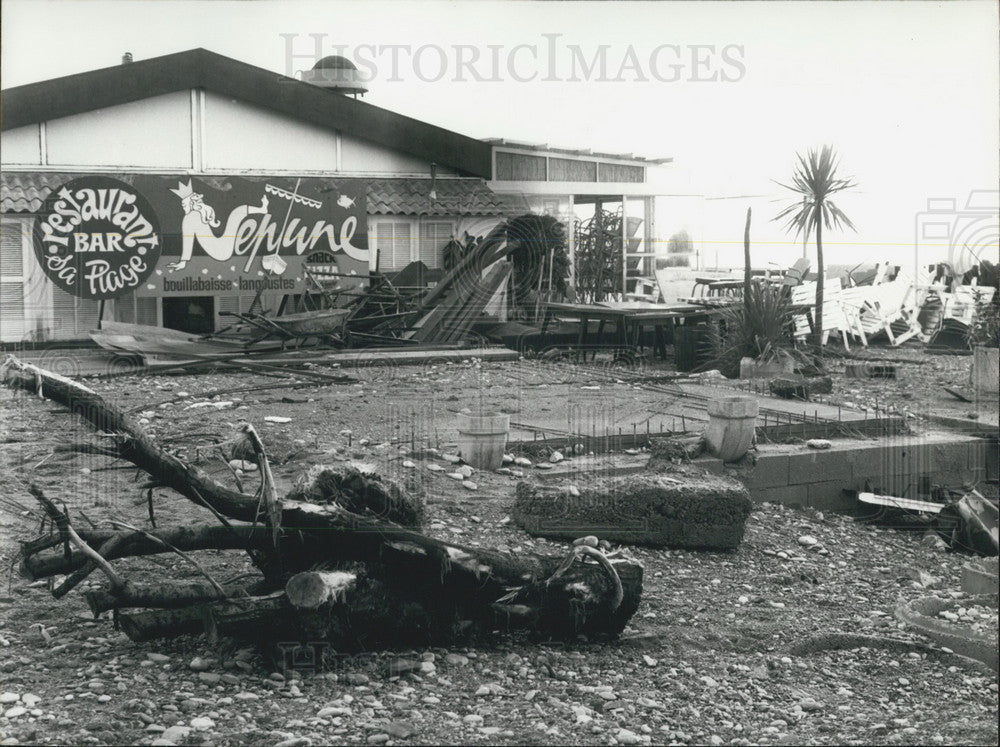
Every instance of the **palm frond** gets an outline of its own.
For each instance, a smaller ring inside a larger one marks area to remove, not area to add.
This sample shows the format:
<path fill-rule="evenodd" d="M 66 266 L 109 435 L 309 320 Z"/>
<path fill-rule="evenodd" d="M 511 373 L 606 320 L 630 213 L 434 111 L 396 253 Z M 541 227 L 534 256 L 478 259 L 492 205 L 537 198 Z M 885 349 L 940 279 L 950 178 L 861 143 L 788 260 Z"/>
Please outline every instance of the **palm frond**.
<path fill-rule="evenodd" d="M 832 146 L 824 145 L 819 150 L 811 149 L 805 154 L 796 154 L 798 164 L 792 176 L 790 184 L 774 181 L 780 186 L 799 195 L 802 199 L 787 205 L 773 220 L 786 220 L 785 231 L 794 231 L 796 237 L 810 234 L 820 223 L 827 228 L 847 227 L 856 230 L 853 224 L 843 212 L 828 200 L 831 195 L 856 187 L 856 182 L 851 178 L 839 178 L 836 173 L 839 166 L 839 160 Z"/>

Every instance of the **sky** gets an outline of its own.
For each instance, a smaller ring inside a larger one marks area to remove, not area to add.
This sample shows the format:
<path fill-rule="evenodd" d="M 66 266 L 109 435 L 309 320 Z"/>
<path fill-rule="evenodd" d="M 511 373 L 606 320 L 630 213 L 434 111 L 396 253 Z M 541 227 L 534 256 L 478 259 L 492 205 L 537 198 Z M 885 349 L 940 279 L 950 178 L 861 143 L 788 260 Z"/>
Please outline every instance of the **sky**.
<path fill-rule="evenodd" d="M 952 198 L 956 210 L 945 219 L 958 226 L 996 216 L 966 209 L 970 192 L 996 190 L 1000 177 L 1000 67 L 997 2 L 597 2 L 496 2 L 492 0 L 352 2 L 174 0 L 3 0 L 0 79 L 4 88 L 116 64 L 127 50 L 138 60 L 200 46 L 287 75 L 312 66 L 317 54 L 343 54 L 372 76 L 365 101 L 469 135 L 674 159 L 675 166 L 663 185 L 663 193 L 705 195 L 705 202 L 678 201 L 670 219 L 707 242 L 741 248 L 746 207 L 753 206 L 752 238 L 760 253 L 781 261 L 802 251 L 773 219 L 789 194 L 774 182 L 790 180 L 797 152 L 829 143 L 840 153 L 842 174 L 854 178 L 859 187 L 838 201 L 858 230 L 827 233 L 827 250 L 843 261 L 912 257 L 919 222 L 929 199 Z"/>

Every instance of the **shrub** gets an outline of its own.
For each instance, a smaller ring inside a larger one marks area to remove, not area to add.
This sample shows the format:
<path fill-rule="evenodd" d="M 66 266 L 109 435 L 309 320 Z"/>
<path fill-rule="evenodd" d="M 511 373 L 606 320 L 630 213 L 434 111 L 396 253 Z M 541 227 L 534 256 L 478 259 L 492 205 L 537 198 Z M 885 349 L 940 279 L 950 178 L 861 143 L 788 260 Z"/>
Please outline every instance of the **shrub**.
<path fill-rule="evenodd" d="M 794 341 L 791 328 L 791 315 L 788 299 L 780 287 L 755 283 L 750 286 L 748 295 L 739 303 L 723 309 L 720 324 L 712 327 L 710 342 L 712 349 L 712 365 L 729 378 L 738 378 L 741 359 L 747 356 L 767 363 L 781 355 L 794 354 Z"/>
<path fill-rule="evenodd" d="M 522 482 L 517 485 L 512 519 L 529 533 L 546 537 L 572 540 L 582 536 L 591 535 L 617 542 L 657 547 L 735 549 L 742 539 L 746 522 L 753 505 L 746 487 L 731 478 L 712 475 L 663 478 L 657 475 L 631 475 L 626 477 L 596 479 L 590 484 L 581 485 L 577 495 L 572 495 L 563 489 Z"/>

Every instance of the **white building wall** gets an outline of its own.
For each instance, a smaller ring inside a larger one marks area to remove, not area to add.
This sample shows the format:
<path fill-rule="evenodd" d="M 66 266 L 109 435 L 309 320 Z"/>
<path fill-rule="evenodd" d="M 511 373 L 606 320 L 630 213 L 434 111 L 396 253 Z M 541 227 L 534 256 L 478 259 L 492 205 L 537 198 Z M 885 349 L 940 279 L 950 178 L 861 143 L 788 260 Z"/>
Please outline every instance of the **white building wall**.
<path fill-rule="evenodd" d="M 301 122 L 266 109 L 206 92 L 203 97 L 204 107 L 202 118 L 204 125 L 203 153 L 205 170 L 212 170 L 332 172 L 337 170 L 337 136 L 335 132 Z"/>
<path fill-rule="evenodd" d="M 45 142 L 47 165 L 58 167 L 84 167 L 91 166 L 114 167 L 127 170 L 131 167 L 190 169 L 192 165 L 190 95 L 187 91 L 169 94 L 53 120 L 46 123 Z M 6 153 L 2 159 L 7 163 Z"/>
<path fill-rule="evenodd" d="M 348 173 L 380 174 L 384 175 L 399 174 L 430 176 L 430 163 L 403 153 L 393 151 L 349 135 L 343 134 L 341 144 L 342 154 L 341 171 Z M 452 173 L 440 167 L 437 172 L 441 176 Z"/>
<path fill-rule="evenodd" d="M 6 131 L 0 135 L 0 152 L 3 164 L 18 165 L 38 165 L 42 164 L 40 144 L 40 125 L 31 125 Z"/>

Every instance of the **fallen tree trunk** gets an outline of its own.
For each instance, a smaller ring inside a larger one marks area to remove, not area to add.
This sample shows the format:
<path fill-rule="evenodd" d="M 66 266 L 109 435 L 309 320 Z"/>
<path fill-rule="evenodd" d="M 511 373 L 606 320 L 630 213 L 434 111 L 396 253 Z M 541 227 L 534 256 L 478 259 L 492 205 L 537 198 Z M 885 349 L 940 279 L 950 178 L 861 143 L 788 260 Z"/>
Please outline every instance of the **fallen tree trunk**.
<path fill-rule="evenodd" d="M 76 531 L 37 487 L 31 488 L 58 528 L 59 536 L 22 544 L 22 571 L 33 579 L 71 572 L 70 588 L 95 567 L 112 579 L 110 589 L 85 594 L 93 612 L 134 607 L 161 608 L 153 611 L 118 615 L 123 629 L 134 640 L 198 633 L 329 640 L 340 650 L 435 643 L 445 646 L 461 633 L 488 634 L 499 629 L 522 629 L 542 638 L 609 638 L 619 634 L 638 607 L 642 586 L 642 565 L 628 558 L 609 559 L 590 547 L 576 548 L 566 557 L 503 553 L 442 542 L 417 531 L 424 507 L 401 487 L 359 466 L 311 469 L 285 498 L 264 500 L 232 490 L 156 445 L 135 423 L 93 391 L 70 380 L 8 358 L 1 375 L 9 386 L 37 393 L 67 406 L 103 433 L 102 452 L 126 460 L 146 471 L 155 482 L 210 510 L 223 525 L 168 528 L 158 530 Z M 174 551 L 195 565 L 208 581 L 167 581 L 153 586 L 122 579 L 109 560 Z M 225 590 L 187 553 L 207 549 L 248 551 L 263 576 L 244 589 Z M 256 451 L 266 473 L 266 457 L 258 441 Z"/>
<path fill-rule="evenodd" d="M 92 612 L 96 616 L 113 609 L 145 607 L 160 608 L 178 608 L 211 601 L 218 601 L 228 599 L 227 595 L 220 592 L 209 583 L 196 581 L 190 582 L 169 582 L 141 583 L 127 580 L 123 587 L 113 592 L 102 590 L 88 591 L 83 594 Z"/>

